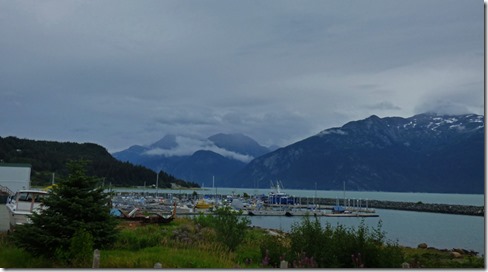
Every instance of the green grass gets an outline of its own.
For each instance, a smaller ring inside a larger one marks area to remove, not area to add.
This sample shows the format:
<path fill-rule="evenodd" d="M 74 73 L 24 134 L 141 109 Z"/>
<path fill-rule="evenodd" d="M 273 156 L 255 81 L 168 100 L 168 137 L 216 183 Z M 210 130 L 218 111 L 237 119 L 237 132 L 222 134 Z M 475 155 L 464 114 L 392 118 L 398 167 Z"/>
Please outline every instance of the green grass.
<path fill-rule="evenodd" d="M 35 257 L 30 254 L 22 249 L 18 248 L 11 244 L 6 234 L 0 234 L 0 267 L 5 268 L 52 268 L 53 266 L 52 261 L 47 260 L 43 258 Z"/>
<path fill-rule="evenodd" d="M 0 267 L 5 268 L 52 268 L 52 263 L 49 261 L 42 258 L 37 258 L 32 256 L 23 250 L 13 247 L 3 247 L 0 250 Z"/>
<path fill-rule="evenodd" d="M 409 248 L 404 248 L 402 249 L 405 254 L 405 258 L 406 262 L 410 263 L 412 268 L 485 268 L 484 258 L 477 256 L 464 256 L 461 258 L 452 258 L 449 252 L 433 249 Z"/>
<path fill-rule="evenodd" d="M 100 265 L 101 268 L 153 268 L 155 263 L 161 263 L 163 268 L 231 268 L 235 267 L 234 258 L 233 254 L 221 250 L 217 248 L 213 250 L 197 248 L 174 248 L 160 246 L 141 249 L 136 251 L 126 250 L 110 250 L 102 251 Z"/>
<path fill-rule="evenodd" d="M 163 268 L 262 268 L 263 253 L 261 249 L 263 241 L 274 241 L 278 238 L 268 236 L 265 230 L 255 228 L 247 231 L 244 239 L 233 252 L 218 240 L 215 231 L 210 228 L 196 226 L 191 219 L 179 218 L 169 224 L 163 225 L 150 225 L 142 226 L 129 222 L 121 222 L 117 239 L 112 248 L 101 250 L 100 268 L 153 268 L 156 263 L 161 263 Z M 464 256 L 458 259 L 453 259 L 448 252 L 430 249 L 402 248 L 406 262 L 410 263 L 412 268 L 484 268 L 484 258 L 480 257 Z M 65 264 L 58 260 L 32 256 L 27 252 L 16 247 L 6 234 L 0 234 L 0 267 L 7 268 L 66 268 Z M 289 248 L 289 238 L 283 238 L 285 242 L 280 252 Z M 188 242 L 180 239 L 178 235 L 182 235 L 189 238 Z M 267 243 L 264 247 L 268 247 L 272 244 Z"/>

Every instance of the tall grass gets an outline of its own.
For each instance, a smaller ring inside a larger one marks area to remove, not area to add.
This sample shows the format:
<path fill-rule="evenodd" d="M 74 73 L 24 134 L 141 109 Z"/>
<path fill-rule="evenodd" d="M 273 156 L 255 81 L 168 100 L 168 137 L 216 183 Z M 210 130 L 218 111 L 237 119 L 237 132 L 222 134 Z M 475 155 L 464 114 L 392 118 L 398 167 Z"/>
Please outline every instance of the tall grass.
<path fill-rule="evenodd" d="M 161 263 L 163 268 L 231 268 L 235 267 L 235 257 L 233 253 L 226 251 L 222 245 L 216 244 L 201 243 L 191 247 L 170 247 L 158 246 L 146 248 L 137 251 L 127 250 L 108 250 L 102 251 L 101 258 L 101 268 L 153 268 L 155 263 Z"/>
<path fill-rule="evenodd" d="M 152 268 L 155 263 L 161 263 L 163 268 L 231 268 L 235 266 L 235 255 L 226 248 L 226 246 L 215 241 L 215 232 L 209 228 L 201 228 L 196 226 L 191 219 L 180 218 L 167 225 L 153 225 L 139 226 L 136 228 L 122 228 L 119 232 L 115 243 L 112 250 L 102 250 L 101 255 L 100 267 L 105 268 Z"/>
<path fill-rule="evenodd" d="M 47 260 L 41 257 L 35 257 L 30 254 L 24 250 L 19 248 L 15 247 L 9 239 L 6 234 L 0 234 L 0 267 L 5 268 L 51 268 L 55 267 L 55 263 L 52 262 L 52 260 Z"/>
<path fill-rule="evenodd" d="M 316 222 L 305 219 L 301 224 L 295 226 L 289 235 L 281 236 L 271 236 L 263 230 L 255 229 L 247 231 L 242 241 L 233 251 L 219 239 L 214 228 L 202 226 L 190 219 L 180 218 L 169 224 L 140 226 L 125 222 L 121 223 L 116 240 L 111 249 L 101 250 L 100 268 L 153 268 L 156 262 L 165 268 L 260 268 L 279 267 L 279 261 L 284 257 L 293 267 L 360 267 L 363 263 L 367 267 L 398 267 L 404 260 L 414 267 L 437 268 L 484 268 L 484 258 L 474 257 L 467 257 L 460 259 L 452 259 L 447 252 L 440 253 L 440 251 L 402 248 L 395 244 L 384 243 L 384 236 L 380 228 L 371 230 L 361 226 L 357 229 L 350 229 L 339 226 L 332 228 L 329 224 L 324 227 Z M 73 268 L 77 264 L 64 262 L 60 259 L 48 259 L 34 256 L 13 244 L 7 235 L 0 233 L 0 268 Z M 356 260 L 351 260 L 351 254 L 357 257 L 362 256 Z M 77 248 L 84 248 L 84 243 L 79 243 Z M 404 254 L 404 258 L 400 258 Z"/>

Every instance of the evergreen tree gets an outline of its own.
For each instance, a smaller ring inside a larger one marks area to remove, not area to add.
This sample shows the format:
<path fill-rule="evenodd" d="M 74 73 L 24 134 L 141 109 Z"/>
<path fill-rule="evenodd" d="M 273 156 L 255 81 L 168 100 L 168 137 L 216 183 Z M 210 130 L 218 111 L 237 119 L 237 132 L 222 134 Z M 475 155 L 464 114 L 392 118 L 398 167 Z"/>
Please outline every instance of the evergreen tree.
<path fill-rule="evenodd" d="M 72 239 L 77 233 L 86 232 L 92 241 L 86 241 L 95 248 L 103 248 L 111 244 L 115 238 L 115 229 L 117 222 L 110 216 L 109 195 L 103 192 L 103 188 L 98 187 L 97 178 L 86 175 L 86 161 L 72 161 L 67 164 L 69 171 L 68 177 L 58 183 L 52 188 L 48 197 L 44 199 L 43 204 L 47 207 L 40 214 L 34 213 L 31 217 L 32 223 L 17 227 L 13 236 L 17 245 L 36 255 L 40 255 L 51 258 L 60 257 L 59 253 L 71 253 L 69 254 L 61 254 L 64 258 L 75 258 L 76 252 L 72 252 Z"/>

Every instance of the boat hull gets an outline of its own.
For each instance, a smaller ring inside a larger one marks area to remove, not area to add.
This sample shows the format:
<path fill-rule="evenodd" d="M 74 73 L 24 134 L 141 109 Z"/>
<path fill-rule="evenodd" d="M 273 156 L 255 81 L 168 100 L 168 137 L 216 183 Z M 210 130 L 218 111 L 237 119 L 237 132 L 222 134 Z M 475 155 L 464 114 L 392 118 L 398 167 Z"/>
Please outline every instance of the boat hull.
<path fill-rule="evenodd" d="M 7 205 L 7 209 L 9 217 L 9 226 L 11 231 L 15 229 L 17 226 L 31 223 L 30 217 L 28 216 L 32 214 L 31 212 L 19 211 L 13 211 L 12 208 Z"/>

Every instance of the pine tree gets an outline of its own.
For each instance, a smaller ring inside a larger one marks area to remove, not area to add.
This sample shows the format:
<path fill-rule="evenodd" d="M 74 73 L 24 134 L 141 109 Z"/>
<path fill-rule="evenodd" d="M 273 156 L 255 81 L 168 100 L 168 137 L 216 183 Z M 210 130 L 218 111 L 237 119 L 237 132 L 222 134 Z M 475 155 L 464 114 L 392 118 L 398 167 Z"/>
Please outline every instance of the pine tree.
<path fill-rule="evenodd" d="M 86 170 L 87 161 L 72 161 L 67 164 L 69 171 L 68 177 L 58 183 L 52 188 L 48 197 L 44 199 L 45 209 L 40 214 L 34 213 L 31 217 L 32 223 L 17 227 L 13 236 L 17 245 L 36 255 L 40 255 L 51 258 L 59 257 L 59 253 L 70 252 L 71 241 L 75 234 L 81 232 L 86 232 L 92 237 L 93 241 L 86 241 L 92 244 L 94 248 L 103 248 L 111 244 L 115 238 L 116 220 L 110 216 L 109 195 L 103 192 L 102 188 L 98 187 L 98 179 L 87 175 Z M 68 258 L 73 256 L 69 254 L 62 254 Z"/>

